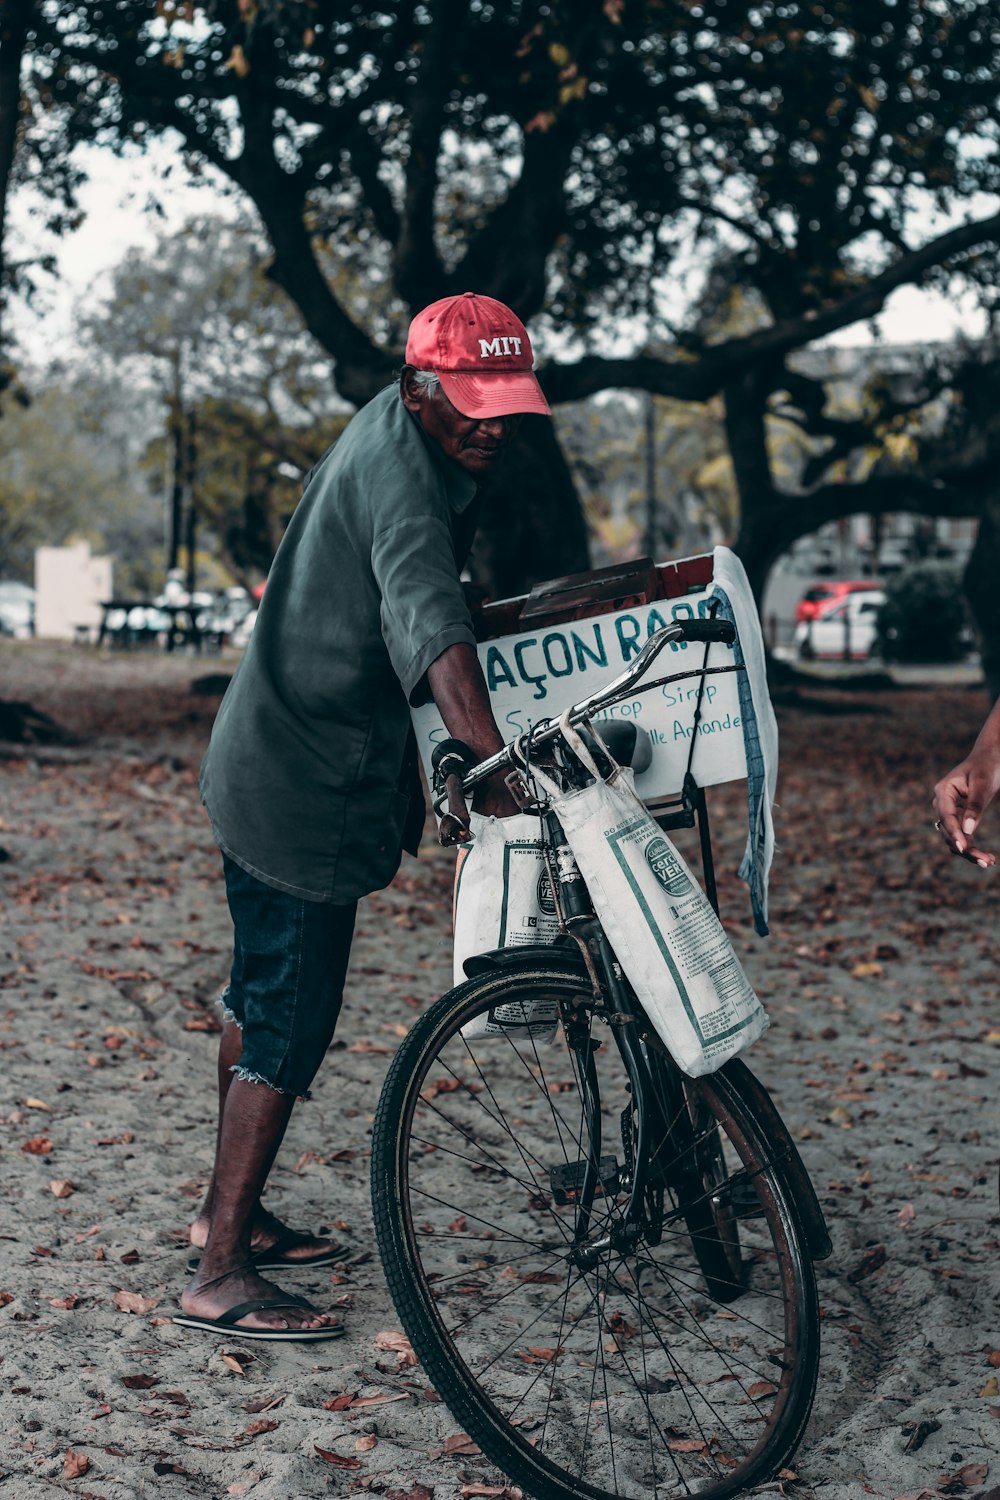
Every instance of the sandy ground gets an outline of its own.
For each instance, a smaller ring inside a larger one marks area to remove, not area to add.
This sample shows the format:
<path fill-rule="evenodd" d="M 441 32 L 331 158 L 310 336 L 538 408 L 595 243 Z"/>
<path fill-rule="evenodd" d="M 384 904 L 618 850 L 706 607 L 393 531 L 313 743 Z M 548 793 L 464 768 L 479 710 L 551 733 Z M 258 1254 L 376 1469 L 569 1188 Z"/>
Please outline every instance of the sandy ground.
<path fill-rule="evenodd" d="M 336 1226 L 351 1248 L 339 1267 L 295 1280 L 316 1302 L 343 1310 L 349 1337 L 331 1345 L 276 1348 L 191 1335 L 168 1322 L 183 1282 L 184 1228 L 210 1168 L 214 1124 L 215 998 L 227 971 L 228 921 L 216 855 L 196 794 L 196 769 L 218 699 L 191 693 L 192 679 L 233 663 L 0 643 L 0 698 L 27 700 L 82 736 L 79 746 L 34 753 L 1 746 L 0 1117 L 6 1214 L 0 1226 L 0 1497 L 28 1500 L 58 1492 L 111 1499 L 252 1494 L 258 1500 L 368 1491 L 417 1500 L 510 1491 L 482 1456 L 437 1453 L 458 1426 L 415 1369 L 406 1399 L 332 1411 L 323 1406 L 339 1395 L 402 1395 L 392 1355 L 375 1347 L 378 1332 L 399 1328 L 375 1255 L 367 1182 L 369 1129 L 387 1059 L 415 1013 L 450 983 L 449 856 L 433 849 L 363 908 L 342 1025 L 311 1102 L 295 1113 L 268 1203 L 299 1226 Z M 740 844 L 740 788 L 725 788 L 712 800 L 725 916 L 772 1016 L 772 1030 L 750 1056 L 796 1136 L 829 1218 L 836 1251 L 819 1269 L 825 1333 L 820 1387 L 811 1427 L 783 1492 L 832 1500 L 948 1494 L 1000 1496 L 1000 1364 L 997 1074 L 1000 1070 L 995 877 L 947 860 L 930 831 L 929 786 L 969 745 L 986 707 L 981 692 L 940 687 L 868 697 L 829 691 L 781 712 L 783 760 L 770 940 L 753 937 L 745 895 L 731 874 Z M 349 1470 L 322 1459 L 316 1447 L 359 1462 Z"/>

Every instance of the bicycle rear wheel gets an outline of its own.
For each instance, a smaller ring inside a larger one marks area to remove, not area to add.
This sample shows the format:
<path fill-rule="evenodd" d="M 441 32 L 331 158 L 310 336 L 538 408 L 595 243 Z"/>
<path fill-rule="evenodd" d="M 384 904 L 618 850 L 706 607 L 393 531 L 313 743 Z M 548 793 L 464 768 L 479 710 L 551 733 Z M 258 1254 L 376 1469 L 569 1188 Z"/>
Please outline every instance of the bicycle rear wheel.
<path fill-rule="evenodd" d="M 631 1100 L 625 1068 L 610 1029 L 594 1020 L 586 976 L 568 955 L 513 962 L 456 988 L 429 1009 L 402 1043 L 386 1078 L 373 1131 L 372 1179 L 375 1226 L 382 1260 L 399 1316 L 432 1381 L 458 1421 L 500 1468 L 539 1500 L 633 1500 L 696 1495 L 721 1500 L 773 1476 L 793 1451 L 808 1419 L 817 1372 L 819 1329 L 814 1278 L 794 1201 L 759 1121 L 734 1081 L 721 1074 L 698 1083 L 699 1097 L 717 1132 L 726 1174 L 710 1190 L 739 1214 L 740 1296 L 733 1302 L 713 1296 L 693 1247 L 690 1200 L 682 1207 L 665 1195 L 658 1223 L 629 1249 L 592 1248 L 621 1234 L 629 1194 L 620 1121 Z M 551 1042 L 507 1032 L 471 1041 L 462 1028 L 503 1006 L 508 1021 L 532 1014 L 541 1001 L 575 1021 Z M 588 1216 L 582 1215 L 581 1190 L 599 1161 L 599 1182 Z"/>

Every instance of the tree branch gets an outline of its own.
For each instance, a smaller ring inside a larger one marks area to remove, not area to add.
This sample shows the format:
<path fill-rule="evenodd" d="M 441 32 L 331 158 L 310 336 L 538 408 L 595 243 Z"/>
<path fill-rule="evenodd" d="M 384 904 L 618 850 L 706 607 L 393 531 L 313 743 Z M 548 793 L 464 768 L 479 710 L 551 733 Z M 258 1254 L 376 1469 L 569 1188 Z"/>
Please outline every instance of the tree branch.
<path fill-rule="evenodd" d="M 467 7 L 463 0 L 439 0 L 431 9 L 432 19 L 424 31 L 418 76 L 410 118 L 409 150 L 406 164 L 403 207 L 393 260 L 395 287 L 413 309 L 446 293 L 445 274 L 435 242 L 435 214 L 438 179 L 437 167 L 448 91 L 452 41 L 461 28 Z"/>
<path fill-rule="evenodd" d="M 565 226 L 564 181 L 577 131 L 555 125 L 547 131 L 535 130 L 525 137 L 521 174 L 503 201 L 495 207 L 471 240 L 451 279 L 453 285 L 483 290 L 512 306 L 526 323 L 543 308 L 547 293 L 547 260 Z"/>
<path fill-rule="evenodd" d="M 777 359 L 834 331 L 877 314 L 893 290 L 918 281 L 926 271 L 982 244 L 1000 241 L 1000 214 L 956 227 L 903 256 L 861 288 L 821 311 L 782 321 L 744 336 L 709 347 L 697 360 L 669 363 L 646 356 L 611 360 L 589 355 L 572 365 L 549 366 L 539 375 L 549 401 L 557 404 L 586 397 L 608 387 L 630 387 L 684 400 L 706 401 L 739 370 L 764 359 Z"/>
<path fill-rule="evenodd" d="M 400 241 L 401 222 L 389 189 L 378 175 L 380 156 L 375 140 L 367 130 L 359 124 L 349 138 L 348 147 L 352 166 L 361 186 L 366 205 L 370 209 L 378 232 L 394 248 Z"/>

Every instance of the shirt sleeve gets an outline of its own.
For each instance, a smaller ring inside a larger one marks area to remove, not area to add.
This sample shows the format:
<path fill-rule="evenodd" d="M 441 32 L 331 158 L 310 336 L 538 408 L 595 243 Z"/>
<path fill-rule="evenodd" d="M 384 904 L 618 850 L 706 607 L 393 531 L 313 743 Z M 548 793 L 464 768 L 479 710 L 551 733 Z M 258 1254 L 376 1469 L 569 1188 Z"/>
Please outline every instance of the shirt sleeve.
<path fill-rule="evenodd" d="M 381 597 L 381 631 L 394 669 L 412 706 L 420 696 L 418 691 L 429 666 L 452 644 L 463 642 L 475 645 L 475 637 L 455 560 L 453 539 L 446 523 L 440 518 L 423 515 L 401 519 L 377 534 L 372 544 L 372 566 Z"/>

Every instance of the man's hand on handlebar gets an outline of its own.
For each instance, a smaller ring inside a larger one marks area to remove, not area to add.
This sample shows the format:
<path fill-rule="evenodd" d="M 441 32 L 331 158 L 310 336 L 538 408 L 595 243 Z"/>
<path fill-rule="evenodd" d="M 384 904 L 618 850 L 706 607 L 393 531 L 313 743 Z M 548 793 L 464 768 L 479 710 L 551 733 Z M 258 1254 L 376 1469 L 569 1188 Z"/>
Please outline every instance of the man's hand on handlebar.
<path fill-rule="evenodd" d="M 448 777 L 448 808 L 442 817 L 439 829 L 439 842 L 445 847 L 467 843 L 471 838 L 469 811 L 460 780 L 457 776 Z M 514 815 L 520 811 L 501 775 L 497 774 L 477 788 L 473 801 L 473 810 L 485 817 L 507 818 Z"/>

